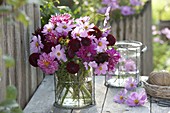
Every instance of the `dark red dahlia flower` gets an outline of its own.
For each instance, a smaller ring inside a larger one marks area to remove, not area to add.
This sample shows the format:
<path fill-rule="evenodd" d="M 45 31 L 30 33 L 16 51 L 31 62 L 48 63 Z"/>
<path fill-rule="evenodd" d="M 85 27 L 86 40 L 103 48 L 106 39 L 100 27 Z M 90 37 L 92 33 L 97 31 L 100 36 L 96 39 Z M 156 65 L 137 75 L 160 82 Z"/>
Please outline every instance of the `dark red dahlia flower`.
<path fill-rule="evenodd" d="M 109 42 L 108 46 L 112 46 L 116 43 L 116 39 L 112 34 L 108 34 L 107 38 L 106 36 L 108 42 Z"/>
<path fill-rule="evenodd" d="M 89 35 L 93 35 L 98 39 L 102 36 L 102 32 L 100 30 L 97 26 L 94 26 L 93 29 L 95 31 L 89 31 L 88 33 Z"/>
<path fill-rule="evenodd" d="M 80 41 L 77 39 L 73 39 L 69 41 L 71 42 L 68 43 L 69 49 L 70 49 L 74 52 L 77 52 L 81 46 Z"/>
<path fill-rule="evenodd" d="M 39 59 L 40 53 L 32 53 L 29 57 L 29 62 L 32 66 L 37 67 L 38 67 L 37 60 Z"/>
<path fill-rule="evenodd" d="M 75 54 L 75 52 L 70 49 L 71 50 L 68 50 L 66 54 L 68 58 L 74 58 Z"/>
<path fill-rule="evenodd" d="M 82 38 L 81 42 L 83 46 L 90 46 L 91 42 L 92 41 L 88 38 Z"/>
<path fill-rule="evenodd" d="M 50 53 L 51 52 L 51 48 L 56 46 L 57 45 L 51 42 L 47 42 L 43 44 L 45 45 L 44 46 L 42 50 L 41 51 L 46 53 Z"/>
<path fill-rule="evenodd" d="M 100 53 L 94 58 L 95 60 L 98 64 L 103 63 L 108 61 L 109 57 L 108 53 L 104 52 Z"/>
<path fill-rule="evenodd" d="M 72 61 L 70 62 L 68 62 L 66 68 L 69 73 L 74 74 L 78 72 L 79 70 L 79 65 L 76 63 Z"/>

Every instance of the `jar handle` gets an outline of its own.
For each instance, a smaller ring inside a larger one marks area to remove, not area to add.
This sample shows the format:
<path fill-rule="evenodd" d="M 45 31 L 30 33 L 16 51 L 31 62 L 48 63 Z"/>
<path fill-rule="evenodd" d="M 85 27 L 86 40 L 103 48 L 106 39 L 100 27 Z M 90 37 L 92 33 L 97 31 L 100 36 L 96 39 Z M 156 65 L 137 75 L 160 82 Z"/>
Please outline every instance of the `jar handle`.
<path fill-rule="evenodd" d="M 142 47 L 141 53 L 143 53 L 147 50 L 147 46 L 143 44 Z"/>

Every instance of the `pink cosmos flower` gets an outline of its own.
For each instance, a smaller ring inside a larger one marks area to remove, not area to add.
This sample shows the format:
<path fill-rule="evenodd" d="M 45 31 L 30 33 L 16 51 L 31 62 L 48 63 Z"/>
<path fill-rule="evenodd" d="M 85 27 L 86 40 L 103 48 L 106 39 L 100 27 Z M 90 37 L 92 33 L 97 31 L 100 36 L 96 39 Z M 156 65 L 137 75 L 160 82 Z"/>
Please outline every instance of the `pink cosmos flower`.
<path fill-rule="evenodd" d="M 88 64 L 88 62 L 85 62 L 83 63 L 86 70 L 88 70 L 89 69 Z"/>
<path fill-rule="evenodd" d="M 106 37 L 102 37 L 104 38 L 100 38 L 99 40 L 96 40 L 97 42 L 96 41 L 97 45 L 97 49 L 96 47 L 97 52 L 102 52 L 106 50 L 107 48 L 107 44 L 110 42 L 108 42 Z"/>
<path fill-rule="evenodd" d="M 77 27 L 71 32 L 71 37 L 72 35 L 73 39 L 77 39 L 81 41 L 81 37 L 87 37 L 88 35 L 86 31 L 79 27 Z"/>
<path fill-rule="evenodd" d="M 98 64 L 94 61 L 91 61 L 91 63 L 90 61 L 88 65 L 93 68 L 97 68 Z"/>
<path fill-rule="evenodd" d="M 102 0 L 102 4 L 104 4 L 110 6 L 112 10 L 119 8 L 119 5 L 117 0 Z"/>
<path fill-rule="evenodd" d="M 170 29 L 166 28 L 165 28 L 161 30 L 161 33 L 165 35 L 170 33 Z"/>
<path fill-rule="evenodd" d="M 141 1 L 139 0 L 130 0 L 130 4 L 134 6 L 138 6 L 141 5 Z"/>
<path fill-rule="evenodd" d="M 152 31 L 155 31 L 156 30 L 156 26 L 154 25 L 152 25 Z"/>
<path fill-rule="evenodd" d="M 41 38 L 39 34 L 37 38 L 37 36 L 33 36 L 32 39 L 32 40 L 30 44 L 30 49 L 31 53 L 36 53 L 40 52 L 40 51 L 44 46 L 41 41 Z"/>
<path fill-rule="evenodd" d="M 42 33 L 44 33 L 46 35 L 50 33 L 51 33 L 54 28 L 54 24 L 53 24 L 49 22 L 49 23 L 44 26 L 43 29 Z"/>
<path fill-rule="evenodd" d="M 170 33 L 165 36 L 169 39 L 170 39 Z"/>
<path fill-rule="evenodd" d="M 122 90 L 117 94 L 114 96 L 114 102 L 121 104 L 125 102 L 126 98 L 125 95 L 126 97 L 127 91 L 128 90 L 124 89 Z"/>
<path fill-rule="evenodd" d="M 65 22 L 57 23 L 57 26 L 55 30 L 59 33 L 64 34 L 62 35 L 67 36 L 69 31 L 71 31 L 74 26 L 75 25 L 70 24 L 73 22 L 69 21 L 68 23 Z"/>
<path fill-rule="evenodd" d="M 106 11 L 105 15 L 104 24 L 102 25 L 106 26 L 107 22 L 108 21 L 110 17 L 109 18 L 109 14 L 111 7 L 109 6 Z"/>
<path fill-rule="evenodd" d="M 99 66 L 95 69 L 94 73 L 97 75 L 106 74 L 108 69 L 108 65 L 107 67 L 108 63 L 109 62 L 106 62 L 102 64 L 100 62 Z"/>
<path fill-rule="evenodd" d="M 131 107 L 140 106 L 144 105 L 145 104 L 147 100 L 147 96 L 145 92 L 144 91 L 140 93 L 134 92 L 132 92 L 128 97 L 125 103 L 129 106 Z"/>
<path fill-rule="evenodd" d="M 137 69 L 135 61 L 131 60 L 133 59 L 129 59 L 125 61 L 125 66 L 124 64 L 125 68 L 126 73 L 127 72 L 131 72 L 136 71 L 136 67 Z"/>
<path fill-rule="evenodd" d="M 57 61 L 55 61 L 55 57 L 52 57 L 48 54 L 44 53 L 42 54 L 41 54 L 39 59 L 36 61 L 38 61 L 38 65 L 42 70 L 43 72 L 47 74 L 51 74 L 55 73 L 56 70 L 57 72 L 58 68 L 59 65 Z"/>
<path fill-rule="evenodd" d="M 97 12 L 102 14 L 106 14 L 105 13 L 107 9 L 107 7 L 102 7 L 104 8 L 100 8 Z"/>
<path fill-rule="evenodd" d="M 121 14 L 125 16 L 131 15 L 135 13 L 135 11 L 131 8 L 133 7 L 126 6 L 122 6 L 121 9 Z"/>
<path fill-rule="evenodd" d="M 130 78 L 129 77 L 127 81 L 126 79 L 125 88 L 125 89 L 129 90 L 133 90 L 137 87 L 137 83 L 138 84 L 136 80 L 131 77 Z"/>
<path fill-rule="evenodd" d="M 162 44 L 165 42 L 158 37 L 156 37 L 152 40 L 155 42 Z"/>
<path fill-rule="evenodd" d="M 57 58 L 59 60 L 63 60 L 65 63 L 67 60 L 67 58 L 66 57 L 64 48 L 63 47 L 62 49 L 60 44 L 56 45 L 58 46 L 52 47 L 51 51 L 52 49 L 52 52 L 50 52 L 50 56 Z"/>

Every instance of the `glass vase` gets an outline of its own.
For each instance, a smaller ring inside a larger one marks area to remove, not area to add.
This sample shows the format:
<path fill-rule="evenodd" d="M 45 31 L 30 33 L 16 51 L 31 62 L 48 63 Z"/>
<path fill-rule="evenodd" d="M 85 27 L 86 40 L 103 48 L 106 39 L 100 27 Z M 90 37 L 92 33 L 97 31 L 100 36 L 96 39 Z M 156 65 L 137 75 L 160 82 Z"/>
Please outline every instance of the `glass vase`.
<path fill-rule="evenodd" d="M 74 74 L 72 74 L 68 73 L 65 69 L 62 69 L 56 72 L 54 76 L 55 80 L 55 101 L 54 105 L 55 107 L 59 107 L 71 109 L 78 109 L 88 107 L 95 105 L 95 93 L 94 89 L 95 85 L 94 80 L 95 82 L 92 70 L 93 69 L 85 70 L 85 68 L 81 68 L 78 73 Z"/>
<path fill-rule="evenodd" d="M 119 51 L 121 57 L 119 63 L 116 65 L 114 74 L 107 74 L 105 78 L 105 85 L 107 86 L 120 87 L 124 87 L 126 82 L 129 78 L 130 77 L 136 81 L 138 84 L 140 80 L 141 70 L 141 59 L 142 53 L 146 51 L 147 49 L 147 47 L 140 42 L 138 41 L 128 40 L 124 40 L 126 41 L 116 41 L 117 51 Z"/>

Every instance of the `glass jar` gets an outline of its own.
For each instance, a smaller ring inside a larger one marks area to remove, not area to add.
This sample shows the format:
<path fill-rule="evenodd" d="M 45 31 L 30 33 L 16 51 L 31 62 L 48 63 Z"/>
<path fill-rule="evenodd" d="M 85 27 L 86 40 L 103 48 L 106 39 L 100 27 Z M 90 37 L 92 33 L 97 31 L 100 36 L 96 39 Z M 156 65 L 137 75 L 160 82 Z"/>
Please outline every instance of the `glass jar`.
<path fill-rule="evenodd" d="M 107 74 L 105 78 L 105 85 L 107 86 L 120 87 L 124 87 L 125 85 L 126 80 L 130 77 L 131 77 L 137 81 L 135 82 L 139 83 L 140 79 L 141 69 L 141 54 L 148 49 L 146 48 L 148 47 L 144 46 L 141 42 L 138 41 L 126 40 L 124 41 L 117 41 L 115 45 L 117 46 L 117 52 L 118 50 L 121 56 L 121 57 L 118 64 L 116 65 L 114 74 Z"/>
<path fill-rule="evenodd" d="M 88 107 L 95 105 L 95 93 L 94 89 L 95 85 L 94 81 L 95 82 L 92 70 L 93 69 L 85 70 L 85 68 L 81 68 L 78 73 L 74 74 L 71 74 L 65 71 L 65 69 L 62 69 L 57 72 L 54 76 L 55 80 L 55 101 L 54 106 L 56 107 L 60 107 L 68 109 L 78 109 Z"/>

